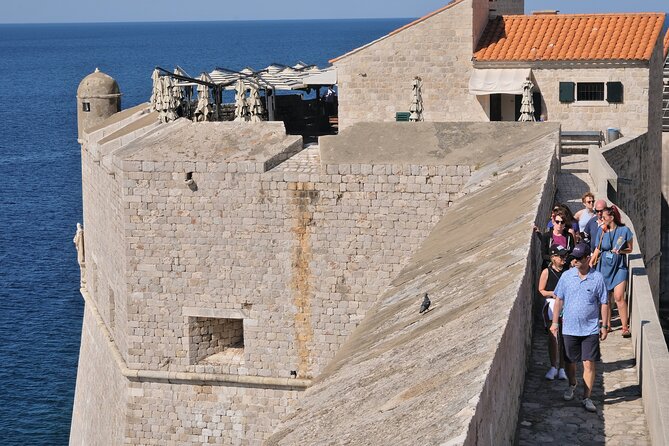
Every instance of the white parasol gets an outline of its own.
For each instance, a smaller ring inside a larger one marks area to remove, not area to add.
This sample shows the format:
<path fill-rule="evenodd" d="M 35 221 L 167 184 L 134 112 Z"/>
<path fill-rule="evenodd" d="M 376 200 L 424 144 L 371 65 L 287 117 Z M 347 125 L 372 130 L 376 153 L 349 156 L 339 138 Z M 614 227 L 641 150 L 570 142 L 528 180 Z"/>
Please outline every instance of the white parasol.
<path fill-rule="evenodd" d="M 264 112 L 263 105 L 257 88 L 253 84 L 250 89 L 250 99 L 251 103 L 250 112 L 250 122 L 258 122 L 262 121 L 262 116 Z"/>
<path fill-rule="evenodd" d="M 209 87 L 206 85 L 198 84 L 197 88 L 198 100 L 195 112 L 195 120 L 199 122 L 210 121 L 212 117 L 213 109 L 210 99 L 209 92 Z M 199 78 L 199 80 L 211 82 L 211 78 L 205 73 L 202 73 Z"/>
<path fill-rule="evenodd" d="M 423 113 L 422 88 L 422 81 L 420 77 L 415 77 L 413 83 L 413 95 L 412 102 L 410 108 L 410 116 L 409 120 L 413 122 L 423 121 Z"/>
<path fill-rule="evenodd" d="M 534 115 L 535 111 L 532 98 L 532 90 L 534 86 L 531 80 L 528 77 L 522 86 L 523 90 L 521 102 L 519 122 L 535 122 L 535 117 Z"/>
<path fill-rule="evenodd" d="M 236 88 L 235 107 L 235 121 L 249 121 L 249 110 L 248 103 L 246 97 L 246 88 L 242 80 L 240 79 L 237 84 Z"/>

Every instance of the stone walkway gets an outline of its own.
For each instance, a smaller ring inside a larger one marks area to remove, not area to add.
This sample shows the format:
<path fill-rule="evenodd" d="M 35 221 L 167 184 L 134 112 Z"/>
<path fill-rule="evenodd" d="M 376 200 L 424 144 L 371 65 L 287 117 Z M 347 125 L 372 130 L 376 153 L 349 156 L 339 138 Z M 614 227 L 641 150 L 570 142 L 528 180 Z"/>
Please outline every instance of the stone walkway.
<path fill-rule="evenodd" d="M 520 446 L 541 445 L 650 445 L 636 372 L 631 339 L 622 339 L 620 323 L 614 312 L 613 331 L 601 345 L 602 361 L 597 364 L 596 380 L 592 398 L 597 407 L 597 413 L 588 413 L 581 405 L 582 381 L 579 377 L 575 400 L 563 401 L 562 395 L 567 386 L 567 381 L 548 381 L 544 377 L 550 366 L 547 350 L 547 336 L 540 320 L 535 323 L 530 367 L 526 375 L 515 444 Z M 558 192 L 557 201 L 566 203 L 575 211 L 581 208 L 580 196 L 590 188 L 586 155 L 567 155 L 562 157 L 562 172 L 558 178 Z M 577 377 L 582 376 L 582 368 L 578 366 Z"/>

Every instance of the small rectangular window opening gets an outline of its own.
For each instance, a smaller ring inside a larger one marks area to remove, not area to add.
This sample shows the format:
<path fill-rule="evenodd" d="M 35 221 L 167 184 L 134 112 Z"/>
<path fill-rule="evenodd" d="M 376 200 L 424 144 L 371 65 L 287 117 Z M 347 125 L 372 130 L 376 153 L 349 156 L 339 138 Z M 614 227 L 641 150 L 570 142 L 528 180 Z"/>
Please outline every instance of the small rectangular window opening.
<path fill-rule="evenodd" d="M 239 362 L 243 356 L 244 344 L 243 319 L 234 319 L 206 317 L 188 317 L 188 324 L 189 364 L 224 363 Z"/>
<path fill-rule="evenodd" d="M 577 101 L 604 101 L 605 97 L 605 90 L 603 82 L 578 82 L 577 85 Z"/>
<path fill-rule="evenodd" d="M 82 111 L 86 112 L 90 112 L 90 103 L 88 102 L 82 102 Z"/>

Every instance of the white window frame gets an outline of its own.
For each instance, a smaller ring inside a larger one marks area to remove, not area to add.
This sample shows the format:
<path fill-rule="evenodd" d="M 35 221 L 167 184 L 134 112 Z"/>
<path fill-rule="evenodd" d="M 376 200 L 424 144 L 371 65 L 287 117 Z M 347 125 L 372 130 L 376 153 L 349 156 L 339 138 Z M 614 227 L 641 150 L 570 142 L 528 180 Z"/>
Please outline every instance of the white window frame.
<path fill-rule="evenodd" d="M 573 106 L 598 106 L 605 107 L 603 106 L 617 105 L 615 104 L 611 104 L 606 100 L 608 91 L 607 90 L 607 81 L 591 80 L 584 80 L 582 81 L 574 81 L 575 85 L 574 102 L 570 104 Z M 579 100 L 578 95 L 578 85 L 585 83 L 599 83 L 603 84 L 604 91 L 603 92 L 603 100 Z"/>

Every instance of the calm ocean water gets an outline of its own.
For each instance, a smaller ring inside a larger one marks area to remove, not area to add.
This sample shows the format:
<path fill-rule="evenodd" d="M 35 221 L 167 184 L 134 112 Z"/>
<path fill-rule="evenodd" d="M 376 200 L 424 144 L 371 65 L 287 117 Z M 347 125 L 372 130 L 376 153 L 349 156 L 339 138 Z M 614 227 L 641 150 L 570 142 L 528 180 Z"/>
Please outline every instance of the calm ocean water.
<path fill-rule="evenodd" d="M 356 20 L 123 24 L 31 25 L 0 25 L 0 81 L 4 97 L 0 106 L 0 444 L 5 445 L 63 445 L 68 440 L 81 330 L 83 303 L 78 291 L 78 268 L 72 239 L 76 223 L 82 219 L 79 146 L 76 141 L 76 89 L 81 79 L 98 67 L 118 81 L 123 94 L 123 108 L 147 101 L 150 97 L 152 69 L 156 66 L 172 69 L 177 64 L 194 76 L 217 67 L 240 69 L 246 66 L 260 69 L 274 62 L 292 65 L 299 61 L 325 66 L 330 59 L 377 38 L 406 23 L 408 19 Z"/>

